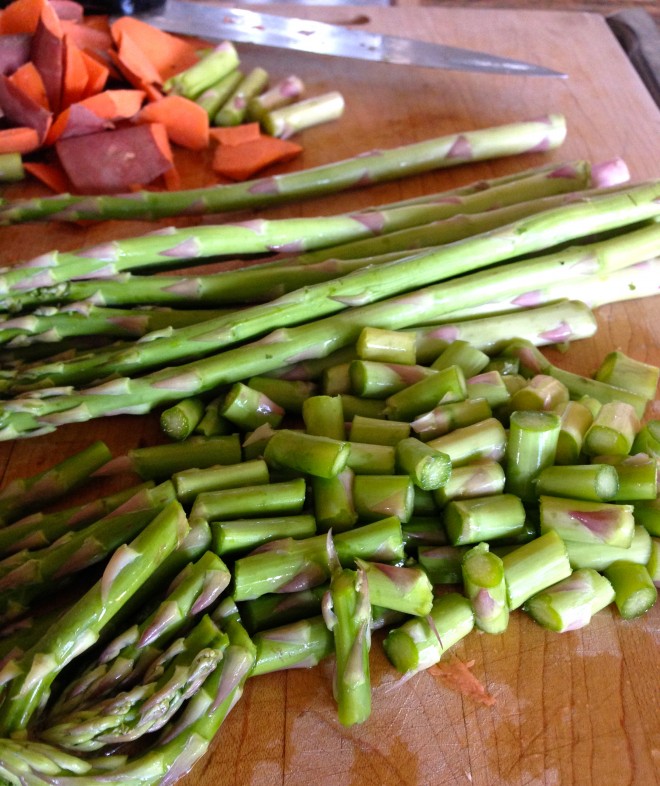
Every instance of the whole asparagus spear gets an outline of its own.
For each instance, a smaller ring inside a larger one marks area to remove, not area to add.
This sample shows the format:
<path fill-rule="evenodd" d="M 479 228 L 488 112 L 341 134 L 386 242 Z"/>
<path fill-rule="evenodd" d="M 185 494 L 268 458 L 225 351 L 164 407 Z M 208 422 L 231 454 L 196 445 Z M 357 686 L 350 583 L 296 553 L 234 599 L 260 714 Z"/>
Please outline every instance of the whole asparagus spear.
<path fill-rule="evenodd" d="M 473 161 L 557 147 L 564 141 L 566 133 L 565 119 L 559 115 L 551 115 L 538 121 L 522 122 L 446 136 L 387 150 L 377 150 L 342 161 L 298 172 L 253 180 L 231 185 L 165 193 L 147 192 L 114 196 L 82 197 L 69 195 L 34 199 L 5 205 L 0 210 L 0 223 L 7 224 L 46 219 L 76 221 L 81 219 L 138 218 L 150 219 L 181 214 L 192 215 L 266 206 L 290 200 L 327 194 Z"/>

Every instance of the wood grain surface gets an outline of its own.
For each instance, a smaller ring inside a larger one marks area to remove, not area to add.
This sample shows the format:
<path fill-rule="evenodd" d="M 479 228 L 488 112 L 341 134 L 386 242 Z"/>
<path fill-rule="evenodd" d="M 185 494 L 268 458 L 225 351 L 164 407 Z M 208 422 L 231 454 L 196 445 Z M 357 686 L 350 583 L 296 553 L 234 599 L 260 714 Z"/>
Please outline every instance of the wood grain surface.
<path fill-rule="evenodd" d="M 427 672 L 402 683 L 383 657 L 378 634 L 372 647 L 373 714 L 366 724 L 346 731 L 337 723 L 331 688 L 331 660 L 314 669 L 253 678 L 204 759 L 181 786 L 650 786 L 657 784 L 660 765 L 660 607 L 642 619 L 624 623 L 611 608 L 599 614 L 586 629 L 560 635 L 545 632 L 521 613 L 513 614 L 509 630 L 502 636 L 472 634 L 455 648 L 455 657 L 474 662 L 473 671 L 497 701 L 492 707 L 482 706 L 452 691 Z M 623 156 L 635 181 L 660 177 L 660 115 L 601 18 L 591 14 L 405 7 L 368 9 L 371 29 L 460 45 L 539 62 L 569 74 L 568 80 L 478 76 L 378 64 L 359 64 L 339 59 L 242 47 L 244 62 L 264 65 L 274 77 L 295 73 L 303 77 L 311 94 L 339 88 L 347 98 L 346 116 L 338 123 L 310 130 L 303 135 L 304 155 L 294 166 L 311 166 L 377 147 L 388 147 L 458 130 L 477 128 L 560 112 L 568 118 L 568 139 L 561 150 L 469 166 L 267 211 L 270 216 L 323 214 L 408 197 L 552 161 L 588 158 L 595 162 Z M 114 452 L 159 440 L 155 417 L 116 418 L 63 428 L 53 436 L 0 445 L 0 470 L 5 480 L 39 470 L 97 438 L 105 438 Z M 593 371 L 605 353 L 617 347 L 644 361 L 660 364 L 660 297 L 599 309 L 597 336 L 573 345 L 567 353 L 548 352 L 559 365 L 586 373 Z M 138 222 L 108 222 L 92 226 L 51 226 L 2 228 L 1 258 L 4 265 L 54 248 L 74 248 L 94 240 L 128 235 L 154 228 Z M 296 8 L 291 12 L 337 22 L 353 13 L 347 8 Z M 186 160 L 188 183 L 208 182 L 212 177 L 198 160 Z M 39 189 L 23 186 L 4 189 L 6 196 Z"/>

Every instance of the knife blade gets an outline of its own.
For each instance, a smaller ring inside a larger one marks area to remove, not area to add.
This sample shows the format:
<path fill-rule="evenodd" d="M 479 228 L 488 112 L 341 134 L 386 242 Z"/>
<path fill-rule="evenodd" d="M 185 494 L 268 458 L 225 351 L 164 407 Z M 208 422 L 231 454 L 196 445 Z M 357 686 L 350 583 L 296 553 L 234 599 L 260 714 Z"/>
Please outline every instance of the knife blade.
<path fill-rule="evenodd" d="M 363 60 L 483 73 L 513 75 L 563 77 L 567 75 L 542 66 L 490 54 L 457 47 L 342 27 L 321 22 L 182 0 L 167 0 L 164 4 L 141 13 L 135 14 L 154 26 L 168 32 L 202 37 L 209 40 L 225 40 Z"/>

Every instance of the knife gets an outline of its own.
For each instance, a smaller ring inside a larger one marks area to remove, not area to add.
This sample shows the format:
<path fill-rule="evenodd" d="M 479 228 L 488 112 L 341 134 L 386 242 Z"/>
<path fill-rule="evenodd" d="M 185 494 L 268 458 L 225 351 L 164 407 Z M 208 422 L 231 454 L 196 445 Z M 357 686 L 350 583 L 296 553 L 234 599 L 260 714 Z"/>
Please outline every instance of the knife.
<path fill-rule="evenodd" d="M 209 40 L 226 40 L 364 60 L 484 73 L 516 75 L 565 77 L 566 75 L 538 65 L 461 48 L 348 28 L 320 22 L 181 0 L 89 0 L 82 5 L 93 10 L 139 16 L 150 24 L 167 32 L 202 37 Z"/>

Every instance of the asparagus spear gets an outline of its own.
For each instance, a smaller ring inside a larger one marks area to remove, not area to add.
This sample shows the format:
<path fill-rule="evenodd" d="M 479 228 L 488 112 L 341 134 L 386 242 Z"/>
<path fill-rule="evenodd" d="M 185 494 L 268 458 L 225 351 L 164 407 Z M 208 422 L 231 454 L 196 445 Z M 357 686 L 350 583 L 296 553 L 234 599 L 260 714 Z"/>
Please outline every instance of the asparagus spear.
<path fill-rule="evenodd" d="M 83 449 L 52 466 L 30 477 L 17 479 L 6 485 L 0 492 L 0 526 L 5 526 L 25 514 L 56 499 L 60 498 L 86 480 L 97 469 L 107 462 L 111 457 L 109 449 L 105 443 L 97 441 Z"/>
<path fill-rule="evenodd" d="M 129 544 L 123 544 L 115 552 L 105 569 L 102 577 L 15 665 L 11 681 L 5 691 L 0 708 L 0 734 L 4 736 L 26 728 L 34 714 L 38 710 L 54 679 L 71 660 L 91 647 L 97 640 L 102 627 L 114 616 L 165 558 L 177 547 L 188 531 L 188 523 L 179 502 L 172 502 Z"/>
<path fill-rule="evenodd" d="M 199 214 L 263 206 L 303 197 L 339 192 L 346 189 L 389 180 L 475 160 L 519 153 L 538 148 L 551 149 L 563 143 L 566 132 L 565 119 L 557 115 L 551 115 L 539 121 L 517 123 L 426 140 L 386 151 L 376 151 L 339 162 L 285 175 L 263 178 L 235 185 L 166 193 L 143 192 L 139 194 L 85 198 L 70 196 L 27 200 L 3 206 L 0 210 L 0 222 L 5 224 L 44 219 L 66 220 L 122 218 L 142 218 L 151 219 L 182 213 Z M 457 155 L 456 145 L 459 140 L 465 153 Z"/>

